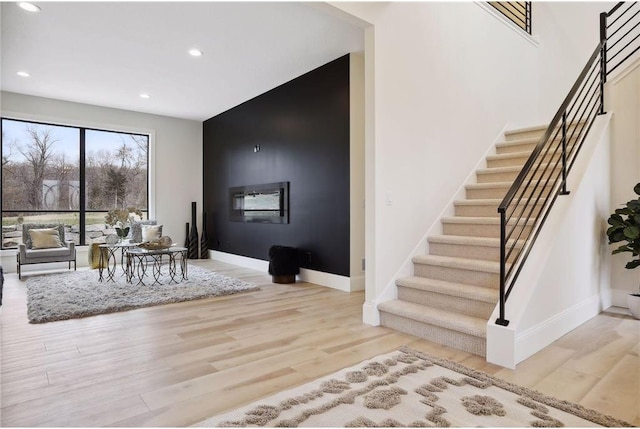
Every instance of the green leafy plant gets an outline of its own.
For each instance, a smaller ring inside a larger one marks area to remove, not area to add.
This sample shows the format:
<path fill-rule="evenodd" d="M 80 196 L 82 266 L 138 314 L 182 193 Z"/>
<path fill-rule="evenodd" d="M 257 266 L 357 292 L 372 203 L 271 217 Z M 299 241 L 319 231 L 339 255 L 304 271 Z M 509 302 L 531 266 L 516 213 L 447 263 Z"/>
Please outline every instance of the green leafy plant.
<path fill-rule="evenodd" d="M 640 183 L 634 185 L 634 191 L 639 197 L 639 198 L 628 201 L 623 208 L 616 209 L 614 213 L 609 216 L 608 223 L 610 226 L 606 232 L 610 244 L 626 242 L 611 252 L 613 254 L 630 252 L 632 260 L 626 263 L 625 268 L 629 269 L 633 269 L 640 266 Z"/>

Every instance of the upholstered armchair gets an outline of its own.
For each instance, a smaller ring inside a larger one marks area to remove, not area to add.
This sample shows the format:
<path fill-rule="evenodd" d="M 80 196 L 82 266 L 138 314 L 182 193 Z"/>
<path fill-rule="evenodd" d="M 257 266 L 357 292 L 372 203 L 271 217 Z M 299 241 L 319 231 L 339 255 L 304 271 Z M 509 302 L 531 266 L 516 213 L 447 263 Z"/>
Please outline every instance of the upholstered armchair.
<path fill-rule="evenodd" d="M 17 271 L 21 280 L 21 265 L 58 262 L 68 262 L 70 270 L 72 261 L 74 265 L 74 270 L 76 270 L 76 259 L 75 242 L 65 242 L 64 226 L 57 224 L 24 224 L 22 232 L 22 242 L 19 246 L 19 250 L 17 256 Z"/>

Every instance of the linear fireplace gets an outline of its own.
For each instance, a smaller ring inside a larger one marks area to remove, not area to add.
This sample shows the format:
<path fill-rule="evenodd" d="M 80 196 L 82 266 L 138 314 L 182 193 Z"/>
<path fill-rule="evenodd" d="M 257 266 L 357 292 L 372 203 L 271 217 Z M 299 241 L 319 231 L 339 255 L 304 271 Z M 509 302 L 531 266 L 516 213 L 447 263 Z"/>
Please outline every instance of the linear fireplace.
<path fill-rule="evenodd" d="M 270 223 L 289 223 L 289 182 L 279 182 L 273 183 L 229 188 L 229 217 L 230 221 L 245 222 Z"/>

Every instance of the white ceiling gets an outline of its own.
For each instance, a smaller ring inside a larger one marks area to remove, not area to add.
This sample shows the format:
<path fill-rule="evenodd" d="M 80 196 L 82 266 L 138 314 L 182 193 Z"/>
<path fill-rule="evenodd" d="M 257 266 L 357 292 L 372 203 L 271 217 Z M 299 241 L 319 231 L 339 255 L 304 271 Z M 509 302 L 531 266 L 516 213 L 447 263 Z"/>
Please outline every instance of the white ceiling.
<path fill-rule="evenodd" d="M 362 30 L 325 13 L 311 4 L 284 2 L 36 2 L 42 9 L 37 13 L 26 12 L 13 3 L 1 3 L 1 90 L 195 120 L 205 120 L 347 53 L 362 51 L 364 43 Z M 203 57 L 193 58 L 186 51 L 195 46 L 205 52 Z M 17 71 L 27 71 L 32 76 L 25 78 L 17 75 Z M 140 99 L 139 93 L 149 93 L 150 99 Z"/>

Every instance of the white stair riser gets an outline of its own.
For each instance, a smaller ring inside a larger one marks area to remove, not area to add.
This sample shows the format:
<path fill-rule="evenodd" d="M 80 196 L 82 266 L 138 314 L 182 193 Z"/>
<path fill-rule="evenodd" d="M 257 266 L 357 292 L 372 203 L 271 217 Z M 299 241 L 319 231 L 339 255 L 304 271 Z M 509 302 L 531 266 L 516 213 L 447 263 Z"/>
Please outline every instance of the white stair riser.
<path fill-rule="evenodd" d="M 499 275 L 496 273 L 491 273 L 480 271 L 461 269 L 428 264 L 414 263 L 414 274 L 415 276 L 448 281 L 458 283 L 494 288 L 499 287 Z"/>
<path fill-rule="evenodd" d="M 499 261 L 500 255 L 500 251 L 499 247 L 482 246 L 442 243 L 431 242 L 429 245 L 429 253 L 432 255 L 464 258 L 469 259 L 495 261 L 495 262 Z"/>
<path fill-rule="evenodd" d="M 381 325 L 440 344 L 451 347 L 481 356 L 486 356 L 486 339 L 452 330 L 417 321 L 393 314 L 382 311 L 380 313 L 381 321 Z"/>
<path fill-rule="evenodd" d="M 495 304 L 458 297 L 408 287 L 398 286 L 398 299 L 409 302 L 467 315 L 477 317 L 488 319 L 494 310 Z"/>

